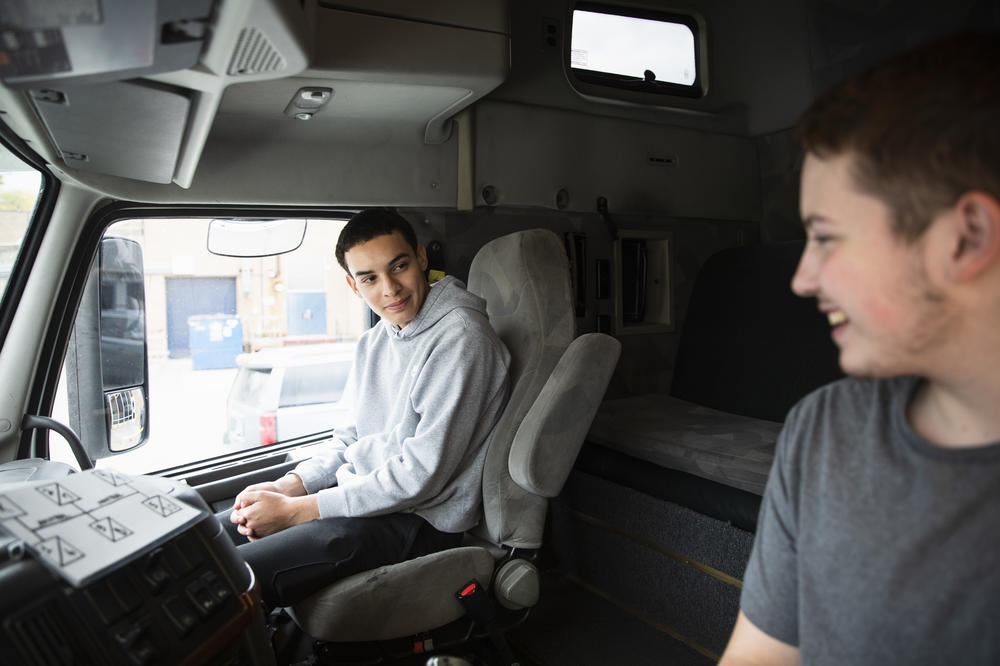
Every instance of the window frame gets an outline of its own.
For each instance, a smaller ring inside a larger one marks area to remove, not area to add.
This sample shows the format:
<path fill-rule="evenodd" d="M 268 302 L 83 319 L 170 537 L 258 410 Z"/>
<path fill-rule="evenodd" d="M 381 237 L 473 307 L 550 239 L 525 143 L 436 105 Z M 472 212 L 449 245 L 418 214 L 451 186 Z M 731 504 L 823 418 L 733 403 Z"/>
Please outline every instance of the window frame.
<path fill-rule="evenodd" d="M 4 347 L 16 310 L 16 305 L 21 299 L 30 273 L 30 269 L 35 261 L 57 200 L 60 182 L 54 177 L 44 161 L 28 144 L 12 133 L 6 125 L 0 122 L 0 142 L 6 150 L 23 161 L 25 165 L 39 172 L 41 177 L 39 192 L 24 236 L 13 263 L 6 287 L 0 295 L 0 348 Z"/>
<path fill-rule="evenodd" d="M 84 223 L 68 264 L 66 274 L 53 307 L 52 317 L 45 338 L 41 341 L 38 371 L 26 404 L 27 413 L 51 415 L 71 335 L 91 265 L 106 230 L 116 222 L 127 219 L 242 217 L 325 217 L 350 218 L 358 209 L 339 207 L 246 206 L 219 206 L 188 204 L 148 204 L 132 202 L 114 202 L 94 210 Z M 248 457 L 260 457 L 260 451 L 254 448 L 243 450 L 145 472 L 152 475 L 168 475 L 173 471 L 211 468 L 219 464 L 228 465 Z M 21 432 L 17 459 L 27 458 L 32 454 L 49 457 L 48 429 L 32 429 Z M 283 451 L 303 445 L 299 442 L 280 447 Z"/>
<path fill-rule="evenodd" d="M 579 2 L 571 7 L 569 13 L 569 34 L 565 42 L 565 65 L 571 85 L 581 92 L 607 98 L 620 98 L 624 96 L 640 95 L 644 104 L 665 104 L 668 98 L 701 99 L 707 92 L 702 44 L 704 32 L 701 21 L 695 15 L 615 5 L 597 2 Z M 691 85 L 660 81 L 647 81 L 625 75 L 581 69 L 572 65 L 572 45 L 573 17 L 576 11 L 583 11 L 684 25 L 690 29 L 693 36 L 695 77 Z"/>

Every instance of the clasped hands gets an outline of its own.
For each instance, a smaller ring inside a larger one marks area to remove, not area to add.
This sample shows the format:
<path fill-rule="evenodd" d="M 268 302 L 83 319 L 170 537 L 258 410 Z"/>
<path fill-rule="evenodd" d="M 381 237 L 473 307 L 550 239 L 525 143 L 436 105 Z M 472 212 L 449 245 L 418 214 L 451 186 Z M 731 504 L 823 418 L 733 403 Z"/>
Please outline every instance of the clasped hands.
<path fill-rule="evenodd" d="M 265 537 L 297 524 L 320 518 L 316 496 L 307 494 L 300 478 L 294 474 L 287 474 L 276 481 L 254 484 L 244 489 L 235 499 L 233 510 L 230 516 L 230 521 L 237 525 L 237 531 L 252 541 Z"/>

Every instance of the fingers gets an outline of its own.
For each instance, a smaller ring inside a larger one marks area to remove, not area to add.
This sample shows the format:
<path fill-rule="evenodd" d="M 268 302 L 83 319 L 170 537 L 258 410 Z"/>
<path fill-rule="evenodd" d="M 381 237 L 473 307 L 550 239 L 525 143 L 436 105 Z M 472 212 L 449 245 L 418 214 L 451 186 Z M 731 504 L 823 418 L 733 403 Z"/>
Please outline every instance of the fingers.
<path fill-rule="evenodd" d="M 256 490 L 251 490 L 252 487 L 244 490 L 235 498 L 234 505 L 234 509 L 237 510 L 245 508 L 258 500 L 262 491 Z"/>
<path fill-rule="evenodd" d="M 241 514 L 239 510 L 234 509 L 230 515 L 229 519 L 231 523 L 239 525 L 244 525 L 246 522 L 246 518 Z"/>

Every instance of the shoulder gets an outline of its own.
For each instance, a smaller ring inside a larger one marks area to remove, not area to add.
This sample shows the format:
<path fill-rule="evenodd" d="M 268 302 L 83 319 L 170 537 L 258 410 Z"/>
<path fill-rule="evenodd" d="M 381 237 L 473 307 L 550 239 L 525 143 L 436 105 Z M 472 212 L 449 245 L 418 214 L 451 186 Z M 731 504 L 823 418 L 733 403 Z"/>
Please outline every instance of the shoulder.
<path fill-rule="evenodd" d="M 911 377 L 901 377 L 886 379 L 868 379 L 848 377 L 825 385 L 813 391 L 800 400 L 790 411 L 787 421 L 793 421 L 805 418 L 832 418 L 858 412 L 870 413 L 882 407 L 887 415 L 893 400 L 902 393 L 908 392 L 915 380 Z"/>
<path fill-rule="evenodd" d="M 438 345 L 444 343 L 464 346 L 474 346 L 503 347 L 502 343 L 490 324 L 488 319 L 483 313 L 471 308 L 459 307 L 452 310 L 439 320 L 433 327 L 435 340 Z"/>
<path fill-rule="evenodd" d="M 916 381 L 912 376 L 887 379 L 868 379 L 846 378 L 823 386 L 810 393 L 792 408 L 786 420 L 779 439 L 777 456 L 784 464 L 801 469 L 816 469 L 829 465 L 841 466 L 851 463 L 849 459 L 870 455 L 871 447 L 859 446 L 859 442 L 875 440 L 881 446 L 888 446 L 893 432 L 893 414 Z"/>

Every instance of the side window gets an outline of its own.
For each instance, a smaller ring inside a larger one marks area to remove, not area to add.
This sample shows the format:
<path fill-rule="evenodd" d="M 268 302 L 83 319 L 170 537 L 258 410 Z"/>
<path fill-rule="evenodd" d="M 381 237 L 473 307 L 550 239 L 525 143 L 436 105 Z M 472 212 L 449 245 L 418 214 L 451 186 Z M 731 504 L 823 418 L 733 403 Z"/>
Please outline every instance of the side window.
<path fill-rule="evenodd" d="M 366 327 L 367 307 L 349 290 L 333 251 L 345 220 L 309 219 L 301 245 L 289 253 L 270 256 L 237 257 L 213 255 L 208 249 L 209 219 L 133 219 L 119 221 L 106 229 L 99 258 L 104 284 L 93 303 L 101 303 L 97 326 L 101 350 L 100 365 L 107 369 L 142 342 L 129 332 L 145 330 L 147 372 L 135 372 L 132 379 L 109 387 L 106 370 L 102 381 L 87 381 L 85 320 L 91 308 L 84 294 L 52 414 L 82 436 L 89 450 L 109 427 L 107 419 L 110 391 L 129 386 L 129 409 L 140 427 L 143 397 L 148 409 L 148 442 L 115 455 L 101 449 L 96 465 L 136 473 L 146 473 L 329 430 L 344 413 L 338 406 L 347 372 L 332 361 L 346 359 L 348 371 L 356 340 Z M 110 242 L 124 241 L 141 249 L 141 293 L 134 293 L 122 281 L 108 278 L 104 257 Z M 312 394 L 312 413 L 304 415 L 282 404 L 287 393 L 304 389 Z M 51 457 L 73 463 L 69 448 L 53 436 Z M 145 321 L 124 316 L 135 311 L 144 294 Z M 301 378 L 291 369 L 309 368 L 309 377 Z M 99 272 L 95 262 L 91 279 Z"/>
<path fill-rule="evenodd" d="M 6 294 L 7 286 L 14 263 L 23 242 L 41 187 L 41 174 L 23 162 L 0 144 L 0 294 Z"/>
<path fill-rule="evenodd" d="M 598 96 L 619 97 L 621 92 L 690 97 L 700 97 L 704 90 L 699 54 L 699 24 L 692 16 L 581 2 L 573 10 L 569 63 L 574 85 Z M 658 103 L 648 98 L 647 103 Z"/>

